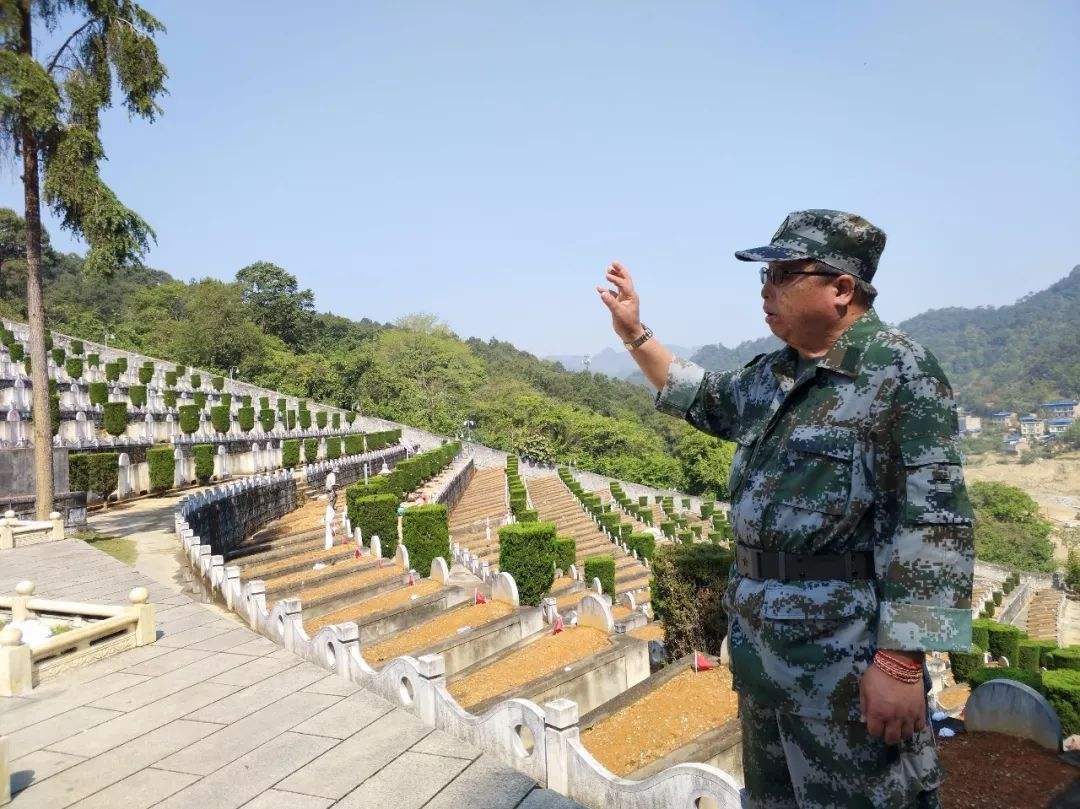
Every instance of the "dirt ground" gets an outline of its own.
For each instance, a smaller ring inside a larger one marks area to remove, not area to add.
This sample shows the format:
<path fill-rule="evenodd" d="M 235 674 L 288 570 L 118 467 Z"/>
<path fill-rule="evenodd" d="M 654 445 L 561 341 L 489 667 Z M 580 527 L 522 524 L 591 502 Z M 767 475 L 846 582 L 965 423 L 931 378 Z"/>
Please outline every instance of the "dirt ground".
<path fill-rule="evenodd" d="M 1003 482 L 1018 487 L 1030 495 L 1039 504 L 1042 514 L 1057 526 L 1080 527 L 1080 452 L 1070 452 L 1051 459 L 1039 459 L 1029 464 L 1020 464 L 1018 460 L 994 453 L 967 457 L 965 465 L 965 475 L 968 482 L 981 481 Z M 1066 556 L 1066 550 L 1055 532 L 1055 556 L 1062 562 Z"/>

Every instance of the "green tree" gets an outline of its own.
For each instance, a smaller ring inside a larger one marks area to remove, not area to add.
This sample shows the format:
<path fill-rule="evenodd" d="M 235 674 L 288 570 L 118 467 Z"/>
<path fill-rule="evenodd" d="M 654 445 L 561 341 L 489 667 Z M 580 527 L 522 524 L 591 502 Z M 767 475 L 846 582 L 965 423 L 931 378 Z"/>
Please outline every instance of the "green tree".
<path fill-rule="evenodd" d="M 975 548 L 977 557 L 989 562 L 1011 566 L 1019 569 L 1048 572 L 1054 570 L 1053 545 L 1050 539 L 1052 525 L 1039 515 L 1038 504 L 1022 490 L 1004 483 L 979 481 L 969 485 L 969 495 L 975 511 Z"/>
<path fill-rule="evenodd" d="M 734 444 L 713 438 L 700 431 L 690 428 L 684 431 L 675 448 L 675 454 L 686 474 L 687 489 L 691 494 L 712 493 L 721 499 L 728 499 L 728 480 L 734 452 Z"/>
<path fill-rule="evenodd" d="M 278 337 L 289 346 L 296 348 L 301 347 L 309 330 L 314 309 L 314 296 L 310 289 L 299 289 L 297 278 L 279 266 L 267 261 L 258 261 L 239 270 L 236 276 L 244 302 L 250 306 L 252 319 L 268 333 Z"/>
<path fill-rule="evenodd" d="M 98 167 L 105 154 L 99 135 L 101 110 L 113 104 L 113 86 L 117 84 L 128 112 L 152 121 L 160 111 L 156 100 L 164 90 L 166 71 L 158 57 L 154 35 L 164 28 L 159 21 L 132 0 L 4 0 L 0 8 L 0 123 L 12 155 L 21 157 L 26 245 L 27 299 L 33 391 L 36 511 L 39 519 L 46 519 L 53 505 L 51 429 L 49 411 L 42 276 L 43 231 L 41 221 L 42 178 L 45 200 L 69 230 L 81 235 L 90 246 L 85 262 L 86 270 L 107 275 L 115 266 L 140 262 L 154 233 L 146 222 L 122 204 L 101 178 Z M 39 60 L 34 53 L 35 24 L 51 33 L 74 16 L 74 28 L 48 60 Z"/>
<path fill-rule="evenodd" d="M 207 278 L 191 285 L 185 290 L 186 302 L 184 321 L 173 332 L 170 356 L 187 365 L 226 372 L 234 366 L 246 370 L 261 367 L 267 351 L 267 337 L 250 317 L 238 285 Z"/>

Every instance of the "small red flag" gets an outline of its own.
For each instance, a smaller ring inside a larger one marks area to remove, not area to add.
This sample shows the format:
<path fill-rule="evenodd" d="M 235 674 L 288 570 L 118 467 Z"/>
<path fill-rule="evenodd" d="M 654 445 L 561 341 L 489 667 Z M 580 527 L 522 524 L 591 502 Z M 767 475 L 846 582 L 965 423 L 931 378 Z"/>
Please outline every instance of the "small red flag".
<path fill-rule="evenodd" d="M 354 551 L 354 558 L 358 560 L 361 556 L 359 548 L 357 547 Z"/>
<path fill-rule="evenodd" d="M 694 652 L 693 667 L 695 672 L 707 671 L 716 667 L 716 663 L 705 655 L 696 651 Z"/>
<path fill-rule="evenodd" d="M 564 629 L 564 621 L 560 614 L 556 616 L 553 626 L 553 635 L 561 633 Z"/>
<path fill-rule="evenodd" d="M 487 603 L 487 598 L 478 588 L 474 588 L 474 605 L 483 604 Z"/>
<path fill-rule="evenodd" d="M 410 570 L 408 574 L 407 585 L 411 586 L 415 584 L 413 572 Z"/>

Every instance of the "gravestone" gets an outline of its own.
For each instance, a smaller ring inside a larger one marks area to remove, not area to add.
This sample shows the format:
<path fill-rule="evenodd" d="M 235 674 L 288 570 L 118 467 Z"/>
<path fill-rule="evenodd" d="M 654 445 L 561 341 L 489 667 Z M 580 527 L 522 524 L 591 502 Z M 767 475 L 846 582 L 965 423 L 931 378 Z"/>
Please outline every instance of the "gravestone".
<path fill-rule="evenodd" d="M 965 726 L 968 731 L 989 731 L 1030 739 L 1049 750 L 1059 752 L 1061 744 L 1061 724 L 1054 710 L 1043 696 L 1025 684 L 1010 680 L 989 680 L 975 689 L 968 700 L 965 709 Z"/>

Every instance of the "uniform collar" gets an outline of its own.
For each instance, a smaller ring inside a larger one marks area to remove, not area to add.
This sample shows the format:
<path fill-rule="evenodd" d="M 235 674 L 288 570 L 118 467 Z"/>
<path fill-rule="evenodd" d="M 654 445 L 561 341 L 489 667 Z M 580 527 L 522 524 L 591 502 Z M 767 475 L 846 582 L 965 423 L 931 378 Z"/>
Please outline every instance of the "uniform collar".
<path fill-rule="evenodd" d="M 853 378 L 858 375 L 862 353 L 871 338 L 882 329 L 883 325 L 873 308 L 870 308 L 847 328 L 819 361 L 817 365 Z"/>

